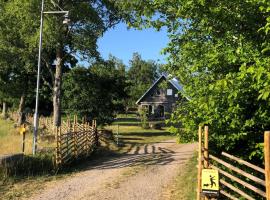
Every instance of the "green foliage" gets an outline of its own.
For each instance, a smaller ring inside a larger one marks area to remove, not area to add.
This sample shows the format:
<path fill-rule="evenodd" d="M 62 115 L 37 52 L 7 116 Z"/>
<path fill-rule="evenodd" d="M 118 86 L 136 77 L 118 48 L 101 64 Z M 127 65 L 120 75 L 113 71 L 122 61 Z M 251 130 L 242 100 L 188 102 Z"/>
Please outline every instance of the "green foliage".
<path fill-rule="evenodd" d="M 143 108 L 139 110 L 139 113 L 141 121 L 141 125 L 143 129 L 147 129 L 151 128 L 149 126 L 147 112 L 148 114 L 147 109 L 148 108 Z"/>
<path fill-rule="evenodd" d="M 97 41 L 107 29 L 119 22 L 120 16 L 113 2 L 100 0 L 91 1 L 89 0 L 77 1 L 63 0 L 57 1 L 58 7 L 49 0 L 45 0 L 45 11 L 58 11 L 60 6 L 64 10 L 69 10 L 70 23 L 68 26 L 62 23 L 64 18 L 62 14 L 44 14 L 43 41 L 42 62 L 41 73 L 42 77 L 41 84 L 41 104 L 44 110 L 51 111 L 51 107 L 54 83 L 55 79 L 55 70 L 56 59 L 61 60 L 57 66 L 60 70 L 60 75 L 68 71 L 70 67 L 74 67 L 78 61 L 78 57 L 85 60 L 91 61 L 101 59 L 97 50 Z M 10 1 L 0 0 L 0 97 L 0 101 L 8 102 L 17 106 L 18 99 L 24 92 L 30 101 L 26 103 L 33 108 L 33 102 L 34 88 L 36 81 L 36 71 L 38 50 L 40 19 L 40 11 L 41 1 L 37 0 L 12 0 Z"/>
<path fill-rule="evenodd" d="M 33 86 L 36 78 L 32 75 L 35 73 L 35 64 L 37 52 L 36 46 L 34 45 L 37 38 L 36 30 L 39 26 L 39 22 L 35 20 L 39 13 L 39 11 L 33 8 L 38 5 L 38 1 L 31 0 L 26 2 L 14 0 L 12 1 L 0 1 L 1 12 L 0 15 L 0 82 L 0 100 L 7 102 L 10 104 L 16 104 L 20 96 L 28 90 L 33 90 L 32 84 Z"/>
<path fill-rule="evenodd" d="M 128 101 L 128 106 L 133 107 L 135 106 L 135 102 L 145 93 L 153 83 L 154 81 L 158 76 L 158 70 L 159 66 L 153 61 L 147 61 L 143 60 L 139 54 L 134 52 L 132 60 L 130 60 L 130 67 L 127 73 L 127 78 L 129 82 L 130 87 L 128 88 L 130 97 Z"/>
<path fill-rule="evenodd" d="M 184 87 L 183 96 L 188 98 L 180 101 L 171 121 L 175 123 L 182 123 L 184 129 L 174 129 L 178 134 L 181 141 L 188 141 L 196 139 L 198 125 L 206 124 L 210 125 L 211 148 L 233 152 L 250 159 L 261 159 L 261 155 L 258 151 L 258 144 L 263 141 L 263 132 L 270 128 L 270 115 L 268 111 L 270 107 L 270 73 L 269 69 L 270 53 L 269 33 L 270 27 L 269 18 L 270 2 L 265 0 L 204 1 L 186 0 L 181 1 L 173 0 L 150 0 L 142 1 L 131 0 L 127 1 L 119 1 L 117 6 L 129 15 L 126 19 L 131 26 L 140 28 L 150 26 L 159 29 L 165 25 L 170 34 L 170 42 L 164 52 L 169 54 L 169 63 L 167 67 L 168 72 L 178 77 Z"/>
<path fill-rule="evenodd" d="M 88 68 L 81 67 L 77 67 L 73 69 L 68 73 L 64 77 L 63 89 L 64 93 L 63 102 L 63 107 L 66 113 L 70 113 L 77 114 L 84 117 L 85 115 L 89 120 L 93 119 L 97 119 L 98 124 L 111 123 L 117 112 L 124 109 L 122 106 L 122 102 L 127 96 L 125 91 L 126 85 L 126 81 L 124 76 L 115 66 L 111 61 L 103 63 L 98 63 L 94 64 Z"/>

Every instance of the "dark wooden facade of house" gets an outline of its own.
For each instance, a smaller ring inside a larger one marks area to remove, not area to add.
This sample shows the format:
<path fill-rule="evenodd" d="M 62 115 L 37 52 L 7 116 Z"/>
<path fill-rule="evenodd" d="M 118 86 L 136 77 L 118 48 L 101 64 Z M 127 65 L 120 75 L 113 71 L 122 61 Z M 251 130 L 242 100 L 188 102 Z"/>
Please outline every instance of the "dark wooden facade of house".
<path fill-rule="evenodd" d="M 162 75 L 145 93 L 136 103 L 138 106 L 140 111 L 143 108 L 147 110 L 148 114 L 148 117 L 152 119 L 163 119 L 168 115 L 166 114 L 171 114 L 175 106 L 176 102 L 180 97 L 179 98 L 179 93 L 182 89 L 178 82 L 175 78 L 173 79 L 168 79 L 166 75 Z"/>

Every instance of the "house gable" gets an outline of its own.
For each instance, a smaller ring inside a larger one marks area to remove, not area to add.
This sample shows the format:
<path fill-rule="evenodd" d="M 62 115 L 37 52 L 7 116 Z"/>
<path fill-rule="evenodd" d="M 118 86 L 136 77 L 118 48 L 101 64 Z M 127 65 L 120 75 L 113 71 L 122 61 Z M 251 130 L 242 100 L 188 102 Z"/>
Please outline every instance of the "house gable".
<path fill-rule="evenodd" d="M 168 102 L 167 103 L 175 102 L 175 101 L 178 97 L 177 98 L 178 93 L 182 88 L 176 79 L 167 80 L 167 76 L 163 75 L 158 79 L 157 79 L 153 85 L 148 89 L 136 103 L 138 105 L 145 102 L 146 104 L 146 102 L 151 103 L 149 102 L 156 103 L 160 103 L 160 102 L 164 103 Z M 162 82 L 165 82 L 163 81 L 167 81 L 167 88 L 165 89 L 163 89 L 159 87 Z"/>

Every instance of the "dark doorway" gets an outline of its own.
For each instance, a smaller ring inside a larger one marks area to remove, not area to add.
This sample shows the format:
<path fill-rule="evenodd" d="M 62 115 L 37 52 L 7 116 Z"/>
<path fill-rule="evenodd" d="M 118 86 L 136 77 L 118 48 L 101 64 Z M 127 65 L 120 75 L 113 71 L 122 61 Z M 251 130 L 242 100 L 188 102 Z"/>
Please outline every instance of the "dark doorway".
<path fill-rule="evenodd" d="M 157 108 L 156 113 L 158 118 L 159 117 L 161 118 L 164 117 L 165 111 L 164 110 L 164 106 L 163 105 L 159 105 Z"/>

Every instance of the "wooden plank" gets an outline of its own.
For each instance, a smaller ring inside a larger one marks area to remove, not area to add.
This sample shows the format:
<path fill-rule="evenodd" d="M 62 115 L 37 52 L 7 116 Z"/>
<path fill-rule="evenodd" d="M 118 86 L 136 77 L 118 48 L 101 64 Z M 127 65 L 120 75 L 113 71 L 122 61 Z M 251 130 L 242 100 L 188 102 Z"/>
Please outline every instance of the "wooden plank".
<path fill-rule="evenodd" d="M 248 183 L 230 174 L 223 170 L 222 170 L 215 166 L 211 165 L 211 168 L 218 170 L 219 172 L 220 173 L 234 181 L 240 184 L 256 193 L 262 196 L 262 197 L 266 197 L 266 193 L 263 191 Z"/>
<path fill-rule="evenodd" d="M 63 153 L 69 152 L 73 150 L 74 146 L 68 146 L 64 148 L 61 148 L 60 152 Z"/>
<path fill-rule="evenodd" d="M 208 141 L 209 139 L 208 126 L 205 126 L 204 129 L 204 168 L 206 168 L 207 169 L 209 165 L 209 150 L 208 152 L 209 148 L 208 150 L 209 146 L 209 141 Z"/>
<path fill-rule="evenodd" d="M 200 200 L 201 198 L 201 181 L 202 165 L 202 128 L 203 127 L 199 126 L 198 135 L 198 141 L 199 139 L 198 144 L 199 142 L 198 147 L 198 169 L 197 186 L 197 200 Z"/>
<path fill-rule="evenodd" d="M 239 199 L 235 197 L 223 190 L 220 190 L 220 193 L 228 198 L 232 200 L 237 200 Z"/>
<path fill-rule="evenodd" d="M 229 164 L 222 160 L 212 155 L 210 155 L 209 158 L 228 168 L 240 174 L 241 175 L 246 177 L 263 186 L 265 186 L 265 181 L 246 172 L 238 168 L 233 166 L 230 164 Z"/>
<path fill-rule="evenodd" d="M 208 130 L 209 132 L 208 126 L 205 126 L 204 129 L 204 167 L 206 170 L 209 166 L 209 134 Z M 208 200 L 210 199 L 206 196 L 205 195 L 204 200 Z"/>
<path fill-rule="evenodd" d="M 248 200 L 257 200 L 255 199 L 249 195 L 237 188 L 230 184 L 225 181 L 226 180 L 221 179 L 220 182 L 222 184 L 227 187 L 233 191 L 237 193 L 243 197 L 244 197 Z"/>
<path fill-rule="evenodd" d="M 251 168 L 264 174 L 265 172 L 265 170 L 264 169 L 250 163 L 239 158 L 229 154 L 225 152 L 222 152 L 222 155 L 241 164 L 245 165 Z"/>
<path fill-rule="evenodd" d="M 269 200 L 270 200 L 270 131 L 265 131 L 264 136 L 264 153 L 265 167 L 265 171 L 266 187 L 266 199 Z"/>

